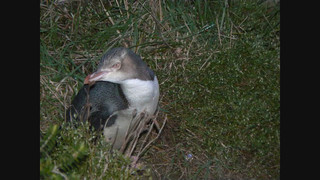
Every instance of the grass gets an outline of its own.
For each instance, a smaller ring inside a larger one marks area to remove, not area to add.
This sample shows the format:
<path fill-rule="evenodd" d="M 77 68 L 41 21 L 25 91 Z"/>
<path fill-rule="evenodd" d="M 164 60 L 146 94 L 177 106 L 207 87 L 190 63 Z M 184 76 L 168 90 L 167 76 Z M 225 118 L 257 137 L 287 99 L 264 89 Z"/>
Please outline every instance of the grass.
<path fill-rule="evenodd" d="M 40 129 L 45 132 L 51 124 L 62 124 L 66 108 L 70 105 L 72 98 L 82 86 L 85 76 L 95 70 L 98 61 L 102 54 L 113 47 L 126 46 L 138 53 L 156 73 L 160 84 L 160 113 L 169 117 L 162 136 L 145 153 L 141 161 L 150 168 L 155 179 L 163 178 L 174 179 L 279 179 L 280 173 L 280 47 L 279 34 L 280 30 L 279 5 L 270 7 L 256 1 L 204 1 L 200 0 L 186 1 L 141 1 L 114 0 L 116 1 L 66 1 L 60 4 L 46 0 L 40 7 L 40 90 L 41 94 Z M 92 145 L 92 152 L 100 152 L 102 147 Z M 94 176 L 88 172 L 81 175 L 81 178 Z M 86 161 L 88 168 L 94 169 L 93 165 Z M 192 154 L 192 159 L 186 159 L 186 154 Z M 89 159 L 94 159 L 93 154 Z"/>

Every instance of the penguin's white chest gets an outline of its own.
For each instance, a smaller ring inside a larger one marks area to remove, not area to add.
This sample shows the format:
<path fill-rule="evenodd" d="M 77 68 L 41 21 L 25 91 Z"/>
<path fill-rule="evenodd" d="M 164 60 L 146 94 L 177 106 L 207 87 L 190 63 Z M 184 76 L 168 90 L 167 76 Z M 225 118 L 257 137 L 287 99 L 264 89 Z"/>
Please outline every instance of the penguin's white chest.
<path fill-rule="evenodd" d="M 125 80 L 121 85 L 123 91 L 129 103 L 130 108 L 134 108 L 135 109 L 139 112 L 143 112 L 144 111 L 151 115 L 155 112 L 158 104 L 159 98 L 159 86 L 158 81 L 156 76 L 155 76 L 153 81 L 149 80 L 148 81 L 137 79 L 133 79 Z"/>
<path fill-rule="evenodd" d="M 125 80 L 121 85 L 123 91 L 129 103 L 129 108 L 127 109 L 115 112 L 117 116 L 116 122 L 112 126 L 104 128 L 104 135 L 106 141 L 114 144 L 113 148 L 120 149 L 125 140 L 126 131 L 129 130 L 130 123 L 134 124 L 137 122 L 131 122 L 134 118 L 134 111 L 137 110 L 137 113 L 146 112 L 150 117 L 154 114 L 157 108 L 159 99 L 159 85 L 156 76 L 153 81 L 146 81 L 135 79 Z"/>

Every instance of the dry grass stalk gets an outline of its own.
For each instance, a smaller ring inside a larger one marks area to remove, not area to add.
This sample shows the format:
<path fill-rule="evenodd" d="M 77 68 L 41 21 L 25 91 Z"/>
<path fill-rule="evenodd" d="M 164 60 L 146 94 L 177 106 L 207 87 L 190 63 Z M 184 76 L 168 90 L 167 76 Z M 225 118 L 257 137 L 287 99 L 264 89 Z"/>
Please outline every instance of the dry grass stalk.
<path fill-rule="evenodd" d="M 164 118 L 161 128 L 159 125 L 159 121 L 158 123 L 157 119 L 159 111 L 153 116 L 149 116 L 144 113 L 141 113 L 135 116 L 131 121 L 132 122 L 130 123 L 135 122 L 134 124 L 130 124 L 130 125 L 126 133 L 126 136 L 125 141 L 122 146 L 120 150 L 121 153 L 125 154 L 125 156 L 130 157 L 134 157 L 131 159 L 134 159 L 132 165 L 136 165 L 138 161 L 141 157 L 142 155 L 151 144 L 158 139 L 165 125 L 167 120 L 167 116 L 165 116 L 165 120 Z M 153 139 L 149 139 L 151 133 L 154 128 L 155 127 L 157 132 L 157 136 Z M 147 131 L 147 133 L 143 140 L 140 140 L 142 136 L 142 134 Z M 139 150 L 137 152 L 137 146 L 139 146 Z M 136 156 L 132 155 L 136 153 Z"/>
<path fill-rule="evenodd" d="M 219 26 L 218 18 L 216 18 L 217 29 L 218 33 L 219 42 L 222 47 L 222 45 L 221 36 Z"/>
<path fill-rule="evenodd" d="M 128 8 L 129 10 L 128 5 L 128 1 L 126 0 L 124 0 L 125 9 L 127 13 L 127 17 L 129 20 L 129 15 Z"/>

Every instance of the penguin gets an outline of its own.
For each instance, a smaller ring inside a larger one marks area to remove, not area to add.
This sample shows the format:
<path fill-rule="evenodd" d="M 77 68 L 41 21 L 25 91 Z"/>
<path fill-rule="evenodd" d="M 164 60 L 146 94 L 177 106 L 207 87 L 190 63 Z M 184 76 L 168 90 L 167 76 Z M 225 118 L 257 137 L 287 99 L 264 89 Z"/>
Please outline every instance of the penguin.
<path fill-rule="evenodd" d="M 66 113 L 66 121 L 69 122 L 89 121 L 90 125 L 97 131 L 102 131 L 106 142 L 112 143 L 114 149 L 120 149 L 125 140 L 126 133 L 130 129 L 131 125 L 137 122 L 131 122 L 140 120 L 134 117 L 138 114 L 144 114 L 144 116 L 153 116 L 157 110 L 159 98 L 159 87 L 158 80 L 155 74 L 140 57 L 128 48 L 119 47 L 111 49 L 102 56 L 96 71 L 86 77 L 84 81 L 84 85 L 79 91 L 72 101 Z"/>

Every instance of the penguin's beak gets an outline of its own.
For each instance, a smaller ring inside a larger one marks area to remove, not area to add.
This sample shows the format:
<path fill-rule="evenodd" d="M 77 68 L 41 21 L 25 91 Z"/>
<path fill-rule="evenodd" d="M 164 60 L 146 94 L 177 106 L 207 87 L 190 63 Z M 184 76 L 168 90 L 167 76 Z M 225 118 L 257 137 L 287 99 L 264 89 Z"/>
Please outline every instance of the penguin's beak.
<path fill-rule="evenodd" d="M 95 72 L 87 76 L 84 81 L 84 84 L 93 84 L 97 81 L 99 81 L 102 77 L 108 73 L 108 71 L 97 71 L 99 72 Z"/>

